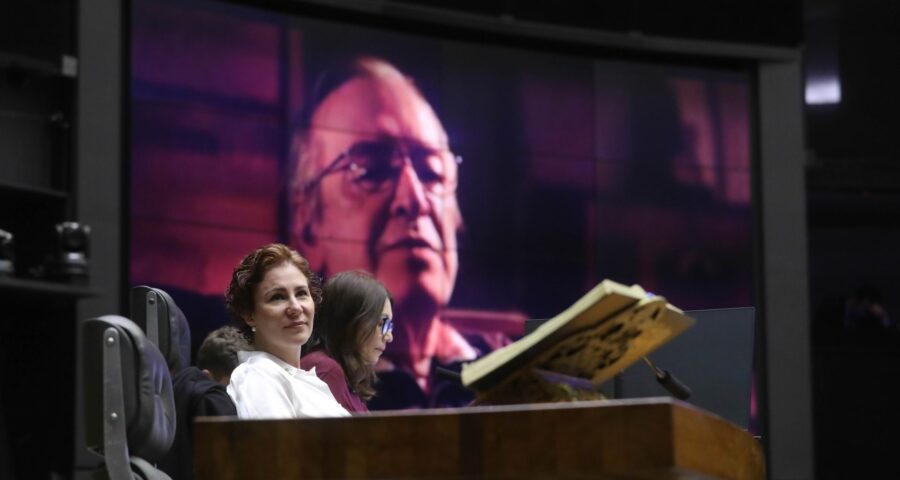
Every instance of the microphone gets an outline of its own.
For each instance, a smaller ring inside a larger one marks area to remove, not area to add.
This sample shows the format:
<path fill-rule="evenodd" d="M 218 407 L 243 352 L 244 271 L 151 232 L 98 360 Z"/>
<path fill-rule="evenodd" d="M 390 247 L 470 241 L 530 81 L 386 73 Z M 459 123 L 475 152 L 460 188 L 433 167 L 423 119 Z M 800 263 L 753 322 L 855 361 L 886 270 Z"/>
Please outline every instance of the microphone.
<path fill-rule="evenodd" d="M 449 380 L 459 385 L 462 385 L 461 374 L 452 370 L 442 367 L 436 365 L 435 370 L 436 375 L 447 380 Z"/>
<path fill-rule="evenodd" d="M 686 400 L 692 396 L 692 390 L 673 375 L 667 370 L 658 368 L 650 361 L 647 356 L 641 357 L 644 361 L 654 373 L 658 382 L 677 399 Z"/>

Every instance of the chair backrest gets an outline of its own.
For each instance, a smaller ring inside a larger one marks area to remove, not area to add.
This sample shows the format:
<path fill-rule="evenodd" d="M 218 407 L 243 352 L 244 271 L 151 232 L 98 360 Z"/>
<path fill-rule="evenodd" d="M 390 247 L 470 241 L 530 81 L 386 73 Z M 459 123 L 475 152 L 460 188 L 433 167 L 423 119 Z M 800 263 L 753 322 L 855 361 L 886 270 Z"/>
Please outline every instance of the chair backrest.
<path fill-rule="evenodd" d="M 176 372 L 191 364 L 191 337 L 189 325 L 184 314 L 168 293 L 161 289 L 141 285 L 131 288 L 130 307 L 131 319 L 144 331 L 150 341 L 155 344 L 166 360 L 172 373 Z"/>
<path fill-rule="evenodd" d="M 123 317 L 109 315 L 87 320 L 82 323 L 84 400 L 85 438 L 87 448 L 104 456 L 106 469 L 111 479 L 132 479 L 132 468 L 139 468 L 144 473 L 148 468 L 146 462 L 155 464 L 166 454 L 174 439 L 176 418 L 171 379 L 167 363 L 155 345 L 148 341 L 141 329 L 133 322 Z M 161 472 L 154 478 L 169 478 Z"/>

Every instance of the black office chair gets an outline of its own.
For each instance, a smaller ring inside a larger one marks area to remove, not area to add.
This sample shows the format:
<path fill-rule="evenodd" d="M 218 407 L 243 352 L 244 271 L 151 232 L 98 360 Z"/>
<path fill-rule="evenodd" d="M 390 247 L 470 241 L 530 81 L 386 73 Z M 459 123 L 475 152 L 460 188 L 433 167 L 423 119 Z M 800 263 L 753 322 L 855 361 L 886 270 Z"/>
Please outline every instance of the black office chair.
<path fill-rule="evenodd" d="M 123 317 L 110 315 L 87 320 L 82 323 L 85 438 L 88 449 L 103 456 L 104 468 L 93 477 L 114 480 L 171 480 L 169 476 L 152 466 L 166 454 L 174 438 L 176 417 L 169 369 L 163 357 L 135 323 Z"/>
<path fill-rule="evenodd" d="M 172 378 L 176 413 L 176 434 L 168 454 L 158 463 L 158 467 L 174 478 L 181 480 L 192 478 L 193 420 L 199 416 L 236 415 L 236 411 L 223 386 L 208 378 L 196 367 L 191 366 L 191 338 L 190 327 L 184 314 L 168 293 L 161 289 L 142 285 L 131 288 L 131 317 L 137 325 L 145 329 L 148 338 L 158 346 L 168 364 Z"/>
<path fill-rule="evenodd" d="M 184 314 L 168 293 L 161 289 L 142 285 L 131 288 L 131 305 L 130 310 L 131 318 L 145 333 L 148 339 L 155 344 L 165 359 L 172 374 L 191 364 L 191 335 L 189 325 Z"/>

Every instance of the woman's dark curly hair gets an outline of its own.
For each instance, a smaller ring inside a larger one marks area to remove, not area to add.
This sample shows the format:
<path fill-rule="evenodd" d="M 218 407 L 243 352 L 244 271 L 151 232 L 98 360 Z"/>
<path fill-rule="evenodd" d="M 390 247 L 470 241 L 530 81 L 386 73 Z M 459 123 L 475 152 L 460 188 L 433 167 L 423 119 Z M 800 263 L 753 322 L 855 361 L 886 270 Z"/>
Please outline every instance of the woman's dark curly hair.
<path fill-rule="evenodd" d="M 368 272 L 358 270 L 341 272 L 326 281 L 323 288 L 322 301 L 317 310 L 315 327 L 310 339 L 304 347 L 304 352 L 322 350 L 341 365 L 350 389 L 365 402 L 374 396 L 375 373 L 372 365 L 366 364 L 361 355 L 362 344 L 373 334 L 381 334 L 376 329 L 381 318 L 386 299 L 393 304 L 393 300 L 385 287 Z"/>
<path fill-rule="evenodd" d="M 276 243 L 263 246 L 249 253 L 234 269 L 230 283 L 225 292 L 225 304 L 227 310 L 237 323 L 240 329 L 249 340 L 254 340 L 251 329 L 244 319 L 251 315 L 254 309 L 254 296 L 256 289 L 268 271 L 285 263 L 290 263 L 297 267 L 308 280 L 310 293 L 315 303 L 320 305 L 322 298 L 322 290 L 319 278 L 311 269 L 308 261 L 297 252 L 284 244 Z"/>

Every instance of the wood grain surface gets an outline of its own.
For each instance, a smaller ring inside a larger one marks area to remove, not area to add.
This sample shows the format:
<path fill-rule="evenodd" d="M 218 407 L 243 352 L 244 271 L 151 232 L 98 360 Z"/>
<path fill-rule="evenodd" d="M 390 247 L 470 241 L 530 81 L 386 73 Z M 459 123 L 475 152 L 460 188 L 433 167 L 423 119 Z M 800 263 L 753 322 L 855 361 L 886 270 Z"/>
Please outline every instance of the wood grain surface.
<path fill-rule="evenodd" d="M 603 401 L 415 411 L 380 412 L 369 415 L 346 418 L 276 420 L 198 419 L 194 433 L 195 477 L 200 480 L 257 479 L 509 479 L 542 478 L 701 479 L 705 478 L 762 479 L 765 475 L 762 448 L 751 435 L 727 421 L 682 402 L 666 398 Z"/>

